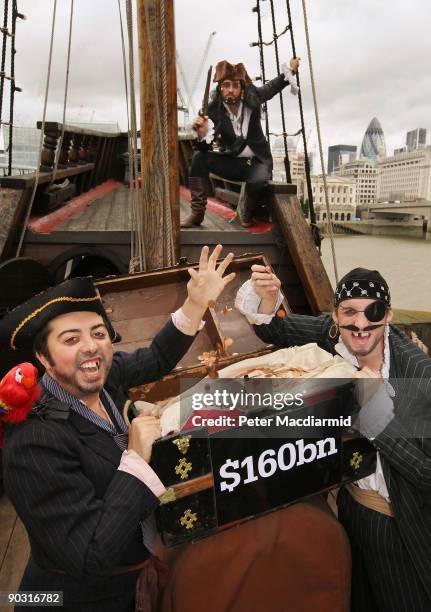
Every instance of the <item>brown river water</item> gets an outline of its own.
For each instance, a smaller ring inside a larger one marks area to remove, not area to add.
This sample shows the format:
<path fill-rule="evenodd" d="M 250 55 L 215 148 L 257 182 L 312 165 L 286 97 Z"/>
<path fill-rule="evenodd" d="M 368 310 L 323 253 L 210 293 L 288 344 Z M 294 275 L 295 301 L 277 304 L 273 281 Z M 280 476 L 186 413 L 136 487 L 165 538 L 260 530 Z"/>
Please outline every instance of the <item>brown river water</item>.
<path fill-rule="evenodd" d="M 382 236 L 362 235 L 334 235 L 336 258 L 339 278 L 354 267 L 362 267 L 370 269 L 377 269 L 387 281 L 392 295 L 392 307 L 398 308 L 418 310 L 431 312 L 431 240 Z M 322 259 L 332 284 L 335 285 L 335 278 L 330 240 L 329 236 L 325 236 L 322 245 Z"/>

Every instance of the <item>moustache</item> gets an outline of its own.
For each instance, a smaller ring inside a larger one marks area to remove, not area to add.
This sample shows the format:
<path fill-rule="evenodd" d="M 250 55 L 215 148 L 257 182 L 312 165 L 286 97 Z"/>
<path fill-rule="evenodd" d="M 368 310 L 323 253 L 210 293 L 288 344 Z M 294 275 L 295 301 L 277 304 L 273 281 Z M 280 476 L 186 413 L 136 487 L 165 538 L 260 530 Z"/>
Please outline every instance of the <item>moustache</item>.
<path fill-rule="evenodd" d="M 239 99 L 237 99 L 233 97 L 229 97 L 225 99 L 225 103 L 228 105 L 234 105 L 239 103 Z"/>
<path fill-rule="evenodd" d="M 354 325 L 350 325 L 340 326 L 339 325 L 340 329 L 345 329 L 350 331 L 359 332 L 366 332 L 374 330 L 384 326 L 384 324 L 377 324 L 379 325 L 374 325 L 366 326 L 365 328 L 361 329 Z"/>

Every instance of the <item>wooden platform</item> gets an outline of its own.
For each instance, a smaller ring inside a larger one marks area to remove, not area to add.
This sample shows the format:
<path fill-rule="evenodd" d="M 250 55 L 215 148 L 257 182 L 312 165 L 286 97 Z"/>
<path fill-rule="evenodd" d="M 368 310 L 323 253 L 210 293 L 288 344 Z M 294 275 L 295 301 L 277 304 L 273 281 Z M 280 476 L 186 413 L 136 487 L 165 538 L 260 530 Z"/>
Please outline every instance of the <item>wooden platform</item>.
<path fill-rule="evenodd" d="M 126 272 L 130 256 L 130 244 L 131 214 L 129 208 L 127 185 L 120 186 L 90 203 L 84 209 L 61 223 L 61 216 L 48 233 L 27 230 L 23 255 L 34 258 L 46 265 L 63 252 L 74 247 L 94 247 L 114 253 L 121 261 L 123 268 L 120 272 Z M 181 255 L 192 261 L 198 260 L 200 251 L 203 245 L 214 245 L 220 242 L 237 255 L 247 253 L 265 253 L 272 264 L 278 264 L 279 256 L 277 244 L 280 244 L 281 236 L 276 229 L 265 230 L 265 225 L 261 233 L 252 233 L 244 228 L 237 222 L 229 223 L 227 219 L 208 209 L 202 226 L 180 230 Z M 182 196 L 180 197 L 181 217 L 187 216 L 190 210 L 190 203 Z"/>
<path fill-rule="evenodd" d="M 0 493 L 0 591 L 14 591 L 18 589 L 29 555 L 30 549 L 27 534 L 10 501 L 5 495 Z M 12 611 L 12 607 L 5 608 L 1 607 L 2 610 Z"/>
<path fill-rule="evenodd" d="M 215 198 L 209 198 L 205 219 L 201 226 L 180 230 L 180 254 L 192 263 L 198 261 L 202 245 L 214 246 L 219 243 L 225 247 L 225 253 L 232 251 L 236 256 L 247 254 L 264 254 L 280 279 L 293 311 L 297 313 L 309 314 L 329 310 L 332 303 L 332 291 L 297 199 L 295 186 L 291 185 L 271 183 L 270 187 L 273 210 L 277 219 L 277 224 L 263 222 L 246 230 L 237 221 L 229 222 L 235 214 L 234 208 L 224 204 Z M 101 276 L 127 273 L 130 259 L 131 219 L 127 186 L 120 184 L 101 197 L 96 197 L 77 213 L 52 225 L 47 233 L 27 230 L 22 256 L 34 258 L 49 268 L 57 283 L 63 279 L 69 266 L 85 268 L 83 274 L 92 273 Z M 181 218 L 190 213 L 189 192 L 183 185 L 180 189 Z"/>

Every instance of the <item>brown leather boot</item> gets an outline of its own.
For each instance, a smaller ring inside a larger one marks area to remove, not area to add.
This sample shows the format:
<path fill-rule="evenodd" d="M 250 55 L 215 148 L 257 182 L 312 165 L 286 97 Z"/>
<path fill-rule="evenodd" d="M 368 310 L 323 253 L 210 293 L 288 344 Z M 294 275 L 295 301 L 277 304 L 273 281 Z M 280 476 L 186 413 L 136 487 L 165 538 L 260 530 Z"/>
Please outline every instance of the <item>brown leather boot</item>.
<path fill-rule="evenodd" d="M 198 177 L 189 177 L 189 186 L 191 194 L 191 214 L 184 220 L 180 222 L 180 227 L 187 228 L 200 225 L 204 219 L 207 202 L 208 192 L 208 181 L 206 178 Z"/>
<path fill-rule="evenodd" d="M 254 224 L 253 219 L 253 212 L 255 205 L 254 201 L 249 197 L 251 196 L 246 195 L 243 207 L 243 209 L 240 214 L 240 224 L 245 228 L 251 227 Z"/>

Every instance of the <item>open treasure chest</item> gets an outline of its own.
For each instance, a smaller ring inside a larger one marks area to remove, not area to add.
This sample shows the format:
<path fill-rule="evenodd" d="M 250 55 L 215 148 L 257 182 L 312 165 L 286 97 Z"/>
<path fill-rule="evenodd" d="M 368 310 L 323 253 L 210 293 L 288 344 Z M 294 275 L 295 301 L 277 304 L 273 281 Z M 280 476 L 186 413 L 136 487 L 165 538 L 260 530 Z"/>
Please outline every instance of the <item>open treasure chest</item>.
<path fill-rule="evenodd" d="M 161 417 L 163 437 L 153 445 L 152 465 L 167 489 L 157 513 L 158 528 L 164 544 L 171 546 L 205 537 L 220 530 L 370 474 L 375 470 L 376 452 L 368 441 L 347 431 L 355 405 L 352 366 L 313 345 L 277 350 L 261 341 L 243 315 L 234 309 L 235 295 L 241 284 L 250 277 L 250 266 L 255 263 L 269 265 L 262 255 L 236 257 L 227 272 L 236 271 L 236 278 L 226 289 L 218 303 L 208 309 L 205 326 L 175 370 L 160 381 L 130 390 L 133 403 L 125 416 L 130 419 L 136 414 L 136 407 L 141 402 Z M 169 317 L 184 302 L 189 274 L 187 265 L 148 273 L 104 279 L 97 286 L 114 328 L 120 337 L 117 349 L 129 351 L 147 345 Z M 289 313 L 288 294 L 281 310 Z"/>

